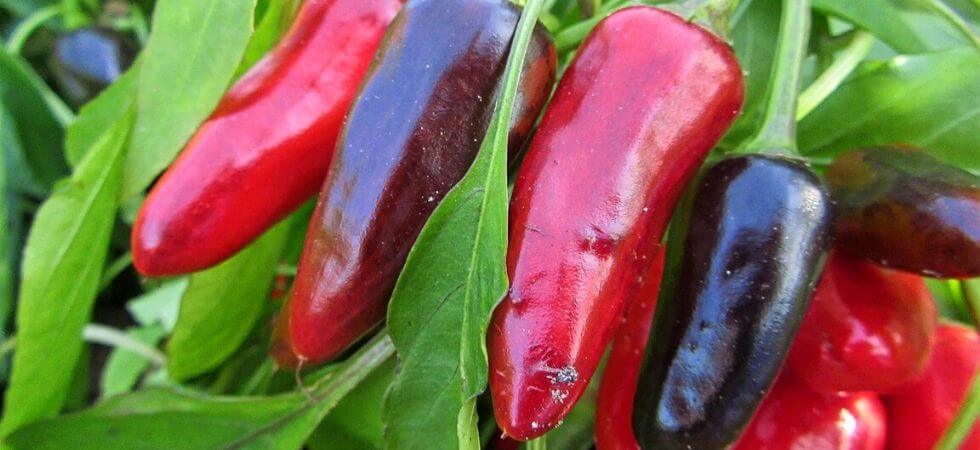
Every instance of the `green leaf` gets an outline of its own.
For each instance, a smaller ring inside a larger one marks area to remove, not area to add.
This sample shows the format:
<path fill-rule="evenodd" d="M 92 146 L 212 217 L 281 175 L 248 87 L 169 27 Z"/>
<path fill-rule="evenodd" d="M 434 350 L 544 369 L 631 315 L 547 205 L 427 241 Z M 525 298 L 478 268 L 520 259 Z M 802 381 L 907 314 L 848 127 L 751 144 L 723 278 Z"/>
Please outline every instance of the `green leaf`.
<path fill-rule="evenodd" d="M 34 423 L 7 437 L 6 442 L 11 448 L 36 450 L 55 449 L 100 450 L 110 448 L 143 449 L 173 448 L 190 449 L 299 449 L 322 419 L 336 406 L 339 401 L 393 354 L 392 342 L 383 335 L 367 345 L 337 370 L 329 372 L 305 393 L 293 393 L 269 397 L 215 397 L 170 389 L 148 389 L 112 398 L 98 406 L 82 412 Z"/>
<path fill-rule="evenodd" d="M 19 247 L 22 231 L 22 223 L 20 211 L 22 204 L 20 196 L 12 189 L 9 159 L 20 147 L 19 139 L 16 135 L 13 119 L 0 102 L 0 149 L 3 153 L 0 157 L 0 342 L 8 338 L 7 327 L 10 321 L 14 303 L 16 269 L 20 254 Z M 0 358 L 0 379 L 5 378 L 7 366 L 5 358 Z"/>
<path fill-rule="evenodd" d="M 131 110 L 136 98 L 136 84 L 139 61 L 124 74 L 98 96 L 83 107 L 75 121 L 67 129 L 65 135 L 65 157 L 70 165 L 74 168 L 82 160 L 85 154 L 111 125 L 120 121 Z"/>
<path fill-rule="evenodd" d="M 130 300 L 127 304 L 127 309 L 140 325 L 147 326 L 158 324 L 162 325 L 165 331 L 172 332 L 176 324 L 179 312 L 180 300 L 188 285 L 188 277 L 181 277 L 164 283 L 158 288 Z"/>
<path fill-rule="evenodd" d="M 300 0 L 270 0 L 246 48 L 243 59 L 237 71 L 236 78 L 242 75 L 265 55 L 269 50 L 273 48 L 289 27 L 300 4 Z"/>
<path fill-rule="evenodd" d="M 479 442 L 476 426 L 475 399 L 485 388 L 487 381 L 487 362 L 485 335 L 493 309 L 505 294 L 508 284 L 505 266 L 507 242 L 507 130 L 523 60 L 542 2 L 531 0 L 526 5 L 516 30 L 503 81 L 503 94 L 492 119 L 490 129 L 472 166 L 464 177 L 446 196 L 426 223 L 410 253 L 394 290 L 388 312 L 389 329 L 399 355 L 401 367 L 387 395 L 383 409 L 386 426 L 386 447 L 399 449 L 470 448 Z"/>
<path fill-rule="evenodd" d="M 800 146 L 805 155 L 826 161 L 845 150 L 861 147 L 894 143 L 906 143 L 927 149 L 936 157 L 973 172 L 980 171 L 980 160 L 977 156 L 976 132 L 980 127 L 980 79 L 980 55 L 971 48 L 960 49 L 913 56 L 899 56 L 887 61 L 866 63 L 846 82 L 801 122 L 798 131 Z"/>
<path fill-rule="evenodd" d="M 200 124 L 213 110 L 231 81 L 242 58 L 252 29 L 255 0 L 197 0 L 193 1 L 173 0 L 157 0 L 153 18 L 151 36 L 143 53 L 138 78 L 137 119 L 124 172 L 123 198 L 128 198 L 139 193 L 149 185 L 156 176 L 168 166 Z"/>
<path fill-rule="evenodd" d="M 395 362 L 393 358 L 380 367 L 340 401 L 311 436 L 305 447 L 314 450 L 332 450 L 336 449 L 355 450 L 379 450 L 383 448 L 383 425 L 381 417 L 381 407 L 384 395 L 394 376 Z"/>
<path fill-rule="evenodd" d="M 23 173 L 21 177 L 13 179 L 20 182 L 17 188 L 25 192 L 36 194 L 43 193 L 57 180 L 67 173 L 67 167 L 62 156 L 63 122 L 69 121 L 71 114 L 27 63 L 20 58 L 0 50 L 0 101 L 13 116 L 19 141 L 22 145 L 19 154 L 13 155 L 12 167 Z"/>
<path fill-rule="evenodd" d="M 150 363 L 146 357 L 122 348 L 116 348 L 110 355 L 103 370 L 101 378 L 101 397 L 109 397 L 131 391 L 138 381 L 143 372 L 149 367 Z M 166 334 L 161 325 L 151 325 L 146 327 L 134 328 L 127 333 L 132 339 L 154 347 L 158 344 Z"/>
<path fill-rule="evenodd" d="M 6 394 L 5 415 L 0 423 L 0 434 L 5 434 L 37 419 L 53 416 L 59 412 L 65 401 L 71 378 L 70 368 L 77 362 L 82 347 L 82 329 L 89 320 L 115 219 L 121 180 L 121 171 L 125 145 L 132 121 L 131 116 L 110 128 L 94 146 L 67 183 L 63 184 L 40 208 L 30 232 L 24 255 L 20 295 L 17 313 L 18 345 L 15 353 L 10 384 Z"/>
<path fill-rule="evenodd" d="M 779 0 L 748 0 L 747 7 L 734 21 L 733 40 L 736 55 L 745 74 L 745 98 L 742 112 L 726 135 L 721 146 L 725 148 L 733 148 L 755 131 L 761 122 L 763 111 L 763 104 L 776 48 L 776 37 L 778 33 L 781 7 Z"/>
<path fill-rule="evenodd" d="M 905 19 L 902 8 L 893 0 L 813 0 L 813 7 L 818 10 L 830 15 L 836 16 L 870 32 L 896 50 L 901 53 L 921 53 L 928 50 L 926 44 L 919 38 L 915 29 Z"/>
<path fill-rule="evenodd" d="M 268 294 L 293 221 L 285 220 L 268 231 L 255 242 L 230 259 L 211 269 L 193 275 L 181 301 L 179 317 L 167 347 L 169 375 L 176 380 L 184 380 L 204 373 L 218 366 L 236 350 L 248 336 L 268 301 Z"/>
<path fill-rule="evenodd" d="M 971 314 L 967 303 L 963 297 L 960 287 L 960 282 L 956 280 L 944 280 L 929 278 L 923 278 L 932 295 L 936 302 L 940 315 L 945 318 L 967 324 L 971 323 Z"/>

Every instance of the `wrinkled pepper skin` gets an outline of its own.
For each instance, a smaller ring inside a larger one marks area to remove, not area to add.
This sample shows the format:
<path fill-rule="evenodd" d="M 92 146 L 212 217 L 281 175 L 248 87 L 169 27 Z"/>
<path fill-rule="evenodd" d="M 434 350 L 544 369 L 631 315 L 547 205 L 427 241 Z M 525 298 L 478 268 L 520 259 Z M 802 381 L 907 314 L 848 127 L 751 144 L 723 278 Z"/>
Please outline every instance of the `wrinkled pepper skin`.
<path fill-rule="evenodd" d="M 638 283 L 627 308 L 624 320 L 617 330 L 612 342 L 600 385 L 596 409 L 595 438 L 596 447 L 600 450 L 639 450 L 632 428 L 632 414 L 635 391 L 652 323 L 664 268 L 665 248 L 661 247 L 643 278 Z"/>
<path fill-rule="evenodd" d="M 855 391 L 886 392 L 915 379 L 924 370 L 932 348 L 938 318 L 935 303 L 922 278 L 917 275 L 887 269 L 839 251 L 831 254 L 788 358 L 788 368 L 811 388 L 822 392 Z"/>
<path fill-rule="evenodd" d="M 62 35 L 56 39 L 50 61 L 50 66 L 61 92 L 73 105 L 82 105 L 93 98 L 118 78 L 132 63 L 138 50 L 131 38 L 112 29 L 97 27 L 87 27 L 78 29 Z"/>
<path fill-rule="evenodd" d="M 383 320 L 389 297 L 409 251 L 431 212 L 471 165 L 487 130 L 511 40 L 520 12 L 506 0 L 410 0 L 394 22 L 347 121 L 334 164 L 324 186 L 308 232 L 293 291 L 289 329 L 293 348 L 301 358 L 312 363 L 331 359 Z M 537 66 L 554 67 L 550 37 L 539 27 L 532 40 L 527 72 L 547 76 L 521 85 L 548 92 L 553 75 Z M 520 106 L 515 113 L 536 118 L 542 105 L 537 103 L 537 109 Z M 530 126 L 525 127 L 513 140 L 523 141 Z M 546 98 L 539 94 L 521 94 L 521 99 Z M 522 117 L 513 123 L 532 124 L 534 118 Z"/>
<path fill-rule="evenodd" d="M 884 450 L 886 437 L 886 415 L 884 406 L 876 394 L 871 392 L 821 393 L 811 390 L 801 383 L 786 375 L 781 375 L 760 406 L 754 418 L 732 450 Z"/>
<path fill-rule="evenodd" d="M 650 265 L 678 197 L 691 176 L 737 115 L 743 100 L 743 76 L 730 47 L 710 33 L 666 11 L 648 7 L 630 7 L 614 13 L 597 25 L 564 75 L 519 170 L 511 203 L 507 265 L 512 288 L 494 315 L 488 337 L 491 390 L 497 422 L 507 435 L 523 441 L 543 434 L 558 424 L 580 398 L 617 326 L 633 284 Z"/>
<path fill-rule="evenodd" d="M 827 178 L 838 209 L 837 239 L 840 247 L 856 255 L 871 259 L 882 265 L 933 277 L 948 278 L 970 278 L 980 276 L 980 177 L 937 160 L 922 151 L 908 147 L 891 146 L 856 150 L 840 155 L 827 171 Z"/>
<path fill-rule="evenodd" d="M 831 203 L 822 181 L 800 161 L 778 156 L 749 155 L 723 159 L 705 172 L 695 194 L 676 289 L 659 304 L 651 339 L 652 344 L 638 386 L 632 422 L 641 448 L 666 450 L 695 448 L 722 449 L 733 443 L 750 419 L 777 375 L 805 313 L 830 241 Z"/>
<path fill-rule="evenodd" d="M 196 132 L 178 158 L 151 191 L 139 213 L 131 238 L 135 268 L 147 276 L 175 275 L 205 269 L 227 259 L 314 195 L 322 184 L 332 158 L 336 140 L 349 107 L 388 26 L 402 5 L 402 0 L 307 0 L 299 11 L 296 20 L 279 45 L 231 88 L 210 118 Z"/>
<path fill-rule="evenodd" d="M 904 387 L 894 395 L 884 397 L 888 415 L 888 450 L 930 450 L 936 446 L 962 405 L 967 393 L 980 366 L 980 337 L 975 330 L 959 324 L 941 323 L 937 329 L 936 344 L 924 374 L 915 382 Z M 965 450 L 980 449 L 980 421 L 972 427 L 969 435 L 959 448 Z"/>

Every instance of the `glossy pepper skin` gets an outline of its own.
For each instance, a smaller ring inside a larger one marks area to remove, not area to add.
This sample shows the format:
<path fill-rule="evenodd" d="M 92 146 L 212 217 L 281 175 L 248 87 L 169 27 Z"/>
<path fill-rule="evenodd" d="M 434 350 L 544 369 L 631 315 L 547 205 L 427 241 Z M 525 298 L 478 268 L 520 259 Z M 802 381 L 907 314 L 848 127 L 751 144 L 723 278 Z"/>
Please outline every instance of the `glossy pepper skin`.
<path fill-rule="evenodd" d="M 208 268 L 228 258 L 314 195 L 323 181 L 331 161 L 336 140 L 349 107 L 387 27 L 402 5 L 402 0 L 306 0 L 284 40 L 230 89 L 210 118 L 196 132 L 172 166 L 154 186 L 138 214 L 131 239 L 135 267 L 146 276 L 162 276 L 186 273 Z"/>
<path fill-rule="evenodd" d="M 888 413 L 888 450 L 926 450 L 933 449 L 945 432 L 961 406 L 980 366 L 980 337 L 974 329 L 959 324 L 941 323 L 937 329 L 936 345 L 923 375 L 916 381 L 893 395 L 884 397 Z M 966 450 L 980 449 L 980 421 L 973 426 L 969 435 L 959 448 Z"/>
<path fill-rule="evenodd" d="M 665 11 L 648 7 L 630 7 L 614 13 L 598 24 L 582 46 L 560 83 L 518 173 L 511 204 L 507 266 L 512 288 L 494 315 L 488 338 L 491 392 L 498 424 L 507 435 L 524 441 L 541 435 L 558 424 L 581 396 L 617 326 L 633 283 L 649 267 L 681 190 L 737 114 L 743 99 L 743 77 L 730 47 L 707 31 Z"/>
<path fill-rule="evenodd" d="M 132 63 L 137 52 L 136 44 L 128 36 L 107 28 L 95 27 L 87 27 L 71 31 L 58 37 L 55 41 L 50 63 L 54 77 L 65 97 L 75 105 L 80 105 L 90 100 L 117 79 Z"/>
<path fill-rule="evenodd" d="M 780 376 L 760 406 L 754 418 L 732 450 L 881 450 L 885 449 L 886 429 L 886 413 L 881 401 L 874 392 L 820 393 L 809 389 L 803 384 L 784 374 Z"/>
<path fill-rule="evenodd" d="M 788 357 L 788 368 L 813 389 L 824 392 L 849 391 L 865 391 L 886 392 L 915 379 L 924 370 L 933 346 L 937 317 L 935 302 L 921 277 L 905 272 L 890 270 L 840 251 L 833 251 L 830 256 L 802 325 Z"/>
<path fill-rule="evenodd" d="M 828 170 L 827 177 L 838 211 L 837 239 L 841 248 L 886 266 L 934 277 L 951 278 L 968 278 L 980 276 L 980 178 L 956 167 L 941 162 L 921 151 L 910 147 L 888 146 L 851 151 L 838 157 Z"/>
<path fill-rule="evenodd" d="M 293 348 L 302 359 L 315 363 L 332 358 L 383 320 L 390 294 L 410 249 L 433 209 L 471 165 L 486 133 L 512 35 L 520 13 L 508 0 L 411 0 L 393 23 L 347 121 L 334 164 L 326 181 L 309 228 L 294 287 L 289 327 Z M 554 67 L 552 44 L 542 28 L 534 34 L 526 66 L 541 77 L 521 85 L 548 92 L 553 75 L 537 66 Z M 515 113 L 523 117 L 513 122 L 527 127 L 513 127 L 512 141 L 523 142 L 542 104 L 517 107 Z M 521 94 L 520 99 L 545 98 L 546 94 Z"/>
<path fill-rule="evenodd" d="M 706 171 L 695 192 L 676 288 L 659 304 L 651 340 L 652 344 L 639 382 L 632 420 L 640 447 L 650 449 L 724 448 L 733 443 L 750 419 L 778 373 L 804 315 L 830 240 L 831 202 L 823 184 L 802 162 L 779 156 L 751 155 L 725 158 Z"/>
<path fill-rule="evenodd" d="M 600 385 L 596 409 L 595 436 L 596 447 L 600 450 L 639 450 L 633 431 L 631 418 L 636 387 L 652 323 L 664 268 L 665 249 L 661 246 L 643 278 L 639 280 L 628 304 L 624 320 L 617 330 L 612 342 Z"/>

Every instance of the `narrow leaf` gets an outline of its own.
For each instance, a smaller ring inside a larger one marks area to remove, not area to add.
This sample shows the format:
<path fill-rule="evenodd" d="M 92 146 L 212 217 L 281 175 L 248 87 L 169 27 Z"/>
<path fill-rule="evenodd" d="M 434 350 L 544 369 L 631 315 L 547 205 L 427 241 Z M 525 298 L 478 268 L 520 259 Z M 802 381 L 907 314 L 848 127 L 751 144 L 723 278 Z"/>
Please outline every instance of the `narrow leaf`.
<path fill-rule="evenodd" d="M 485 336 L 492 311 L 505 294 L 508 285 L 505 266 L 507 238 L 507 189 L 506 180 L 507 130 L 522 64 L 543 1 L 530 0 L 526 4 L 515 34 L 505 73 L 503 91 L 488 132 L 474 163 L 462 180 L 451 190 L 430 217 L 409 255 L 393 294 L 388 313 L 389 330 L 398 352 L 401 367 L 385 399 L 383 415 L 386 426 L 386 447 L 402 449 L 467 448 L 479 447 L 476 426 L 475 399 L 485 388 L 487 381 L 487 363 Z"/>
<path fill-rule="evenodd" d="M 897 51 L 903 53 L 921 53 L 928 50 L 926 44 L 920 40 L 914 28 L 906 21 L 902 10 L 895 0 L 813 0 L 813 7 L 821 12 L 838 17 L 866 30 L 875 35 Z"/>
<path fill-rule="evenodd" d="M 272 49 L 289 27 L 300 4 L 300 0 L 269 0 L 264 13 L 248 43 L 243 59 L 238 69 L 237 76 L 240 76 L 261 59 L 268 51 Z"/>
<path fill-rule="evenodd" d="M 205 118 L 212 112 L 232 79 L 244 53 L 252 29 L 255 0 L 197 0 L 193 1 L 173 0 L 157 0 L 153 17 L 151 37 L 143 53 L 138 78 L 137 119 L 124 172 L 123 198 L 128 198 L 144 190 L 160 172 L 166 168 Z"/>
<path fill-rule="evenodd" d="M 123 348 L 116 348 L 110 355 L 102 372 L 100 383 L 102 397 L 109 397 L 130 391 L 135 387 L 144 371 L 150 366 L 150 361 L 144 356 Z M 127 333 L 130 338 L 155 348 L 165 335 L 164 329 L 159 325 L 152 325 L 147 327 L 133 328 Z"/>
<path fill-rule="evenodd" d="M 130 116 L 108 130 L 84 159 L 70 180 L 52 195 L 38 211 L 26 245 L 22 270 L 21 291 L 17 313 L 18 345 L 15 353 L 10 384 L 6 394 L 5 414 L 0 425 L 0 434 L 5 434 L 37 419 L 53 416 L 59 412 L 65 401 L 71 378 L 70 368 L 75 366 L 82 348 L 82 329 L 89 320 L 103 266 L 116 213 L 125 143 L 132 122 Z"/>
<path fill-rule="evenodd" d="M 187 289 L 182 297 L 179 316 L 167 348 L 169 375 L 176 380 L 184 380 L 204 373 L 218 366 L 236 350 L 248 336 L 268 301 L 268 294 L 293 221 L 285 220 L 268 231 L 255 242 L 230 259 L 211 269 L 192 275 Z"/>
<path fill-rule="evenodd" d="M 865 63 L 851 79 L 846 82 L 801 122 L 798 129 L 800 146 L 806 156 L 827 160 L 845 150 L 861 147 L 894 143 L 912 144 L 928 150 L 937 157 L 967 170 L 980 171 L 980 158 L 976 157 L 976 130 L 980 129 L 980 81 L 980 55 L 972 47 L 913 56 L 899 56 L 886 61 Z"/>
<path fill-rule="evenodd" d="M 54 106 L 50 100 L 56 97 L 27 63 L 20 58 L 0 50 L 0 101 L 13 117 L 19 141 L 22 145 L 18 154 L 13 155 L 14 168 L 20 173 L 13 181 L 20 181 L 18 189 L 35 194 L 43 193 L 58 179 L 67 174 L 67 167 L 62 157 L 63 121 L 69 120 L 70 111 L 66 112 L 60 109 L 64 105 Z"/>
<path fill-rule="evenodd" d="M 12 448 L 37 450 L 70 448 L 79 450 L 116 448 L 139 449 L 175 448 L 188 449 L 299 449 L 319 423 L 337 404 L 340 400 L 390 357 L 394 350 L 389 339 L 383 336 L 371 342 L 338 369 L 324 376 L 305 393 L 293 393 L 269 397 L 215 397 L 171 389 L 148 389 L 112 398 L 100 405 L 82 412 L 34 423 L 10 435 L 4 442 Z"/>

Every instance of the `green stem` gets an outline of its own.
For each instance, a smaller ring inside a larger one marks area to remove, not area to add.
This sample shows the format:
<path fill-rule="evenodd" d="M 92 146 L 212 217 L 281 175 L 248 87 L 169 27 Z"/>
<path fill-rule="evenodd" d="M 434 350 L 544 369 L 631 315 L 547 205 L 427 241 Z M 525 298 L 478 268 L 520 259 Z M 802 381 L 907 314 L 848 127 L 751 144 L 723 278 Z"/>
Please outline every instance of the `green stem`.
<path fill-rule="evenodd" d="M 796 113 L 796 120 L 800 120 L 810 113 L 832 93 L 837 89 L 844 80 L 868 54 L 874 42 L 873 35 L 860 31 L 854 34 L 849 44 L 826 70 L 806 89 L 799 95 Z"/>
<path fill-rule="evenodd" d="M 947 429 L 944 435 L 935 448 L 937 450 L 957 450 L 969 434 L 980 416 L 980 371 L 976 372 L 972 385 L 966 396 L 962 405 L 953 421 Z"/>
<path fill-rule="evenodd" d="M 525 450 L 547 450 L 547 435 L 545 435 L 533 440 L 527 442 L 524 446 Z"/>
<path fill-rule="evenodd" d="M 980 50 L 980 38 L 973 32 L 968 24 L 953 10 L 941 0 L 920 0 L 924 5 L 940 15 L 972 44 L 976 49 Z"/>
<path fill-rule="evenodd" d="M 166 357 L 159 349 L 149 346 L 142 342 L 134 339 L 125 333 L 117 329 L 98 324 L 90 323 L 83 330 L 83 339 L 87 341 L 127 350 L 137 354 L 143 357 L 156 365 L 161 367 L 166 365 Z"/>
<path fill-rule="evenodd" d="M 11 34 L 6 46 L 8 52 L 12 54 L 19 54 L 27 40 L 38 28 L 46 22 L 59 14 L 59 8 L 56 4 L 39 9 L 20 22 Z"/>
<path fill-rule="evenodd" d="M 965 300 L 968 305 L 977 328 L 980 329 L 980 277 L 968 280 L 963 280 L 961 283 L 962 293 Z"/>
<path fill-rule="evenodd" d="M 132 256 L 131 252 L 127 252 L 114 260 L 105 270 L 99 285 L 99 290 L 101 291 L 107 288 L 116 277 L 132 263 Z"/>
<path fill-rule="evenodd" d="M 765 112 L 759 132 L 742 148 L 737 152 L 780 154 L 791 156 L 799 156 L 795 136 L 797 97 L 801 83 L 801 71 L 806 52 L 810 18 L 810 0 L 784 0 L 783 5 L 774 66 L 767 91 Z"/>

